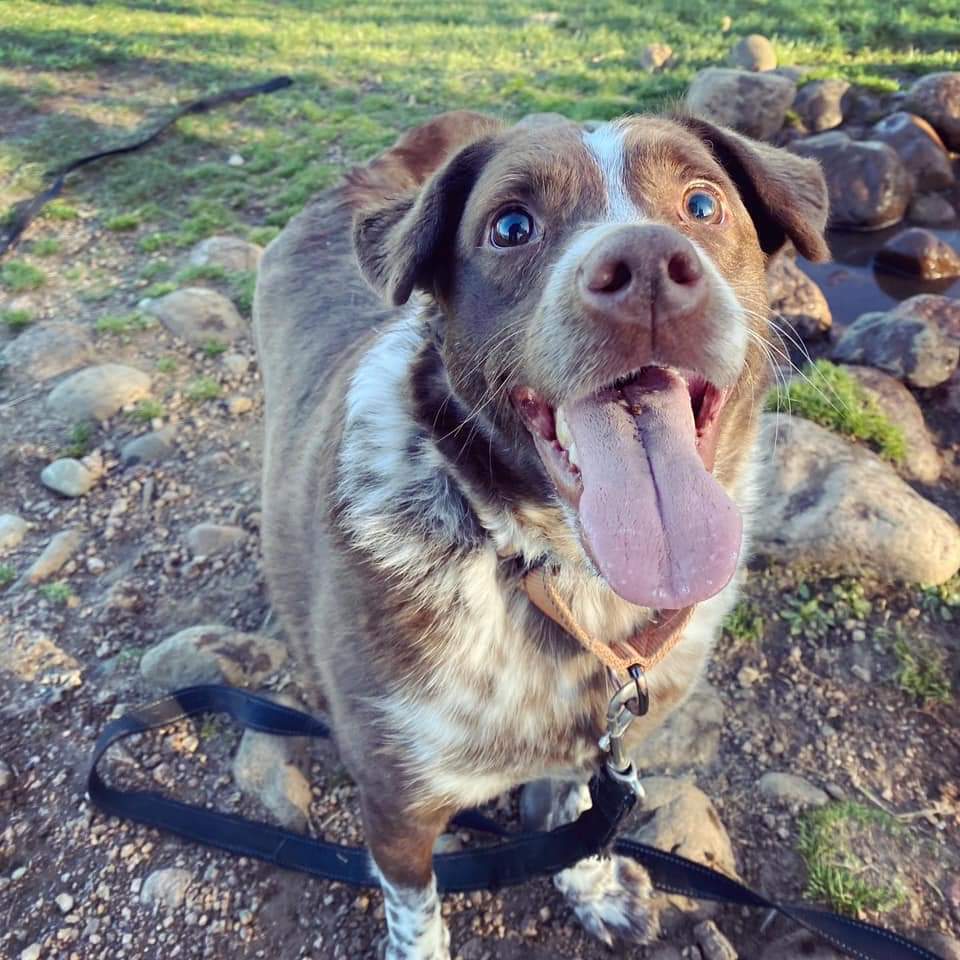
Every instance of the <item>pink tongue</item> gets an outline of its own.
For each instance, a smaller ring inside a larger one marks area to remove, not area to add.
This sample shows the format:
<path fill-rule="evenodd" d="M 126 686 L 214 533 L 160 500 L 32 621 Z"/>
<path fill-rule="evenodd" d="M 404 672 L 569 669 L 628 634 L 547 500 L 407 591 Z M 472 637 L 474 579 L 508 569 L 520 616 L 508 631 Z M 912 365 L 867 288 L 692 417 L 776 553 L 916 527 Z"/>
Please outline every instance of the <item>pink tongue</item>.
<path fill-rule="evenodd" d="M 717 594 L 734 574 L 741 543 L 741 517 L 737 508 L 703 463 L 696 449 L 696 431 L 688 390 L 682 379 L 669 371 L 651 367 L 619 395 L 610 391 L 563 408 L 576 448 L 583 486 L 579 515 L 588 550 L 610 587 L 627 601 L 652 608 L 679 609 Z"/>

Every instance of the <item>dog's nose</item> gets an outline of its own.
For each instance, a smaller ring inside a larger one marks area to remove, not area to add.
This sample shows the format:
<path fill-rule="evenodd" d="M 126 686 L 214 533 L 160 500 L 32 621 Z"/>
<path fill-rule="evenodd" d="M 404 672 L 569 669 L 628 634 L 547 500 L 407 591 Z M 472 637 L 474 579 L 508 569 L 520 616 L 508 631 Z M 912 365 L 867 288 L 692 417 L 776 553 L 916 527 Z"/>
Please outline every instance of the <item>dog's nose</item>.
<path fill-rule="evenodd" d="M 658 225 L 626 225 L 605 235 L 586 256 L 577 272 L 578 293 L 589 313 L 597 319 L 623 324 L 653 324 L 678 321 L 695 315 L 706 306 L 707 288 L 701 258 L 688 239 L 670 227 Z"/>

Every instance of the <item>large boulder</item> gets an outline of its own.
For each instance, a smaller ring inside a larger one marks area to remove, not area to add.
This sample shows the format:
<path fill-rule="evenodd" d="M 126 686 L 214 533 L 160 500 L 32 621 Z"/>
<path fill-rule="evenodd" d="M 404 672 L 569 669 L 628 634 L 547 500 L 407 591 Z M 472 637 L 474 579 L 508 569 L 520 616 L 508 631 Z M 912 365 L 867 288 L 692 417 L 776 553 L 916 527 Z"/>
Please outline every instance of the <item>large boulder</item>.
<path fill-rule="evenodd" d="M 85 368 L 71 375 L 55 387 L 47 399 L 47 406 L 54 415 L 62 419 L 75 421 L 107 419 L 122 409 L 149 395 L 152 380 L 148 374 L 133 367 L 114 363 L 108 363 Z"/>
<path fill-rule="evenodd" d="M 948 148 L 954 151 L 960 151 L 960 72 L 939 72 L 920 77 L 909 89 L 907 99 L 908 108 L 928 120 L 938 132 Z"/>
<path fill-rule="evenodd" d="M 828 184 L 832 226 L 866 230 L 875 230 L 893 225 L 902 219 L 909 205 L 913 190 L 912 178 L 895 151 L 886 144 L 875 141 L 855 141 L 841 131 L 830 131 L 792 142 L 788 147 L 791 151 L 820 161 Z"/>
<path fill-rule="evenodd" d="M 767 270 L 767 281 L 770 303 L 775 319 L 782 318 L 805 340 L 817 339 L 828 333 L 832 323 L 832 314 L 825 296 L 817 284 L 798 266 L 793 258 L 788 256 L 778 256 L 772 261 Z"/>
<path fill-rule="evenodd" d="M 886 143 L 895 150 L 908 170 L 914 177 L 917 191 L 935 191 L 949 188 L 955 179 L 949 157 L 943 142 L 931 125 L 920 117 L 905 111 L 896 111 L 873 126 L 871 135 L 872 139 Z"/>
<path fill-rule="evenodd" d="M 858 576 L 867 573 L 888 581 L 931 584 L 946 582 L 960 567 L 960 529 L 948 514 L 919 495 L 876 455 L 807 420 L 789 416 L 765 415 L 769 448 L 775 450 L 769 466 L 766 490 L 755 522 L 754 545 L 759 554 L 796 567 L 806 565 L 840 575 Z"/>
<path fill-rule="evenodd" d="M 92 358 L 93 350 L 91 338 L 87 329 L 79 324 L 65 321 L 52 321 L 31 326 L 4 347 L 0 359 L 13 379 L 43 381 L 82 366 Z"/>
<path fill-rule="evenodd" d="M 920 227 L 913 227 L 899 233 L 886 242 L 875 256 L 875 266 L 881 270 L 915 276 L 928 280 L 960 277 L 960 254 L 949 244 L 931 231 Z"/>
<path fill-rule="evenodd" d="M 835 78 L 811 81 L 799 88 L 794 102 L 793 108 L 807 129 L 816 133 L 837 127 L 843 122 L 842 99 L 851 86 L 847 81 Z"/>
<path fill-rule="evenodd" d="M 751 34 L 738 41 L 732 49 L 729 58 L 730 66 L 750 71 L 759 72 L 772 70 L 777 67 L 777 56 L 773 45 L 767 37 L 759 34 Z"/>
<path fill-rule="evenodd" d="M 205 288 L 183 288 L 151 302 L 146 307 L 146 311 L 157 317 L 166 329 L 175 336 L 195 346 L 202 346 L 212 341 L 223 343 L 232 343 L 248 334 L 249 328 L 231 301 L 215 291 Z"/>
<path fill-rule="evenodd" d="M 862 315 L 846 329 L 834 347 L 832 358 L 845 363 L 862 364 L 884 370 L 914 387 L 924 388 L 936 386 L 948 380 L 956 369 L 960 360 L 960 348 L 955 340 L 944 331 L 938 321 L 918 310 L 911 310 L 907 302 L 891 312 L 873 312 Z"/>
<path fill-rule="evenodd" d="M 765 140 L 772 137 L 782 128 L 787 111 L 793 102 L 796 90 L 794 82 L 788 78 L 770 73 L 757 73 L 744 70 L 711 67 L 700 71 L 692 80 L 686 96 L 686 103 L 692 111 L 711 121 L 731 127 L 751 137 Z"/>

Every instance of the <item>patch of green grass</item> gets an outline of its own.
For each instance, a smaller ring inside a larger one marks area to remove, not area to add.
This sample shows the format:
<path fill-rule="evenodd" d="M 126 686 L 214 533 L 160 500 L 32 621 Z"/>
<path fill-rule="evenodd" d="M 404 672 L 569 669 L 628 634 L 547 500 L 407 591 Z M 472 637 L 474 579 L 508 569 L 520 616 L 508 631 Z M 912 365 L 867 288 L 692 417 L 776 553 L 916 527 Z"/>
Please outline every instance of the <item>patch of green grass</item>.
<path fill-rule="evenodd" d="M 849 619 L 864 620 L 872 611 L 872 604 L 865 596 L 863 587 L 859 582 L 841 580 L 830 584 L 829 588 L 817 589 L 806 583 L 801 583 L 794 592 L 785 596 L 785 607 L 779 611 L 780 618 L 788 624 L 790 636 L 804 636 L 814 639 L 825 639 L 832 630 L 841 626 Z"/>
<path fill-rule="evenodd" d="M 889 848 L 890 840 L 902 829 L 894 818 L 880 810 L 850 801 L 843 801 L 805 812 L 801 818 L 797 848 L 806 865 L 808 877 L 806 895 L 814 899 L 826 901 L 835 911 L 857 917 L 865 911 L 881 913 L 893 909 L 905 900 L 905 892 L 895 879 L 891 880 L 886 865 L 870 856 L 874 847 L 882 851 Z"/>
<path fill-rule="evenodd" d="M 241 271 L 229 274 L 228 284 L 231 297 L 240 313 L 247 317 L 251 316 L 256 282 L 256 271 Z"/>
<path fill-rule="evenodd" d="M 956 574 L 951 579 L 940 585 L 923 587 L 921 591 L 920 606 L 929 614 L 937 616 L 945 622 L 950 622 L 960 616 L 960 574 Z"/>
<path fill-rule="evenodd" d="M 129 211 L 123 213 L 117 214 L 109 218 L 105 224 L 106 229 L 115 232 L 132 232 L 139 228 L 142 222 L 139 212 L 133 211 Z"/>
<path fill-rule="evenodd" d="M 210 377 L 201 377 L 193 381 L 187 386 L 186 395 L 189 400 L 196 403 L 217 399 L 221 396 L 221 386 L 217 381 Z"/>
<path fill-rule="evenodd" d="M 171 265 L 167 262 L 163 260 L 154 260 L 143 267 L 140 272 L 140 278 L 144 280 L 151 281 L 156 280 L 161 277 L 169 275 L 171 271 Z"/>
<path fill-rule="evenodd" d="M 52 220 L 64 222 L 73 221 L 79 218 L 79 211 L 73 206 L 59 199 L 55 199 L 45 206 L 42 212 L 42 216 Z"/>
<path fill-rule="evenodd" d="M 227 344 L 219 340 L 211 338 L 203 343 L 201 347 L 202 352 L 208 357 L 213 358 L 222 354 L 227 350 Z"/>
<path fill-rule="evenodd" d="M 905 693 L 926 705 L 934 703 L 948 703 L 952 698 L 952 691 L 946 667 L 946 655 L 944 651 L 936 647 L 932 640 L 915 632 L 909 636 L 902 627 L 897 630 L 893 646 L 893 652 L 898 664 L 895 676 L 896 683 Z"/>
<path fill-rule="evenodd" d="M 177 368 L 177 359 L 172 356 L 165 356 L 160 358 L 156 362 L 156 367 L 157 371 L 166 375 L 174 373 Z"/>
<path fill-rule="evenodd" d="M 906 455 L 905 439 L 902 430 L 888 419 L 874 400 L 848 371 L 826 360 L 818 360 L 803 371 L 803 377 L 791 380 L 784 389 L 781 385 L 769 398 L 768 407 L 804 417 L 827 428 L 865 443 L 885 458 L 896 464 L 902 463 Z"/>
<path fill-rule="evenodd" d="M 59 605 L 64 605 L 68 603 L 74 595 L 69 585 L 64 581 L 57 581 L 40 586 L 39 591 L 42 596 L 50 602 Z"/>
<path fill-rule="evenodd" d="M 765 618 L 756 604 L 746 599 L 738 602 L 723 623 L 723 631 L 738 645 L 757 646 L 762 639 L 765 625 Z"/>
<path fill-rule="evenodd" d="M 93 426 L 88 422 L 78 422 L 73 425 L 68 436 L 68 445 L 63 449 L 62 456 L 80 459 L 92 450 L 94 431 Z"/>
<path fill-rule="evenodd" d="M 21 260 L 9 260 L 0 267 L 0 285 L 15 293 L 37 289 L 46 283 L 46 274 L 38 268 Z"/>
<path fill-rule="evenodd" d="M 178 239 L 176 235 L 172 233 L 163 231 L 159 231 L 143 237 L 139 239 L 139 247 L 143 252 L 150 253 L 164 250 L 175 249 L 178 245 Z"/>
<path fill-rule="evenodd" d="M 280 230 L 278 226 L 262 226 L 251 228 L 248 232 L 248 237 L 250 241 L 265 247 L 279 234 Z"/>
<path fill-rule="evenodd" d="M 18 331 L 23 329 L 32 323 L 32 317 L 29 311 L 25 309 L 7 309 L 0 312 L 0 320 L 11 330 Z"/>
<path fill-rule="evenodd" d="M 202 264 L 200 265 L 191 265 L 178 272 L 176 279 L 179 284 L 186 285 L 200 280 L 211 281 L 224 281 L 227 277 L 227 273 L 222 266 L 211 264 Z"/>
<path fill-rule="evenodd" d="M 177 288 L 177 284 L 167 281 L 153 283 L 143 291 L 143 296 L 147 298 L 159 298 L 175 291 Z"/>
<path fill-rule="evenodd" d="M 43 257 L 52 256 L 60 252 L 62 245 L 59 239 L 50 237 L 36 239 L 31 245 L 30 251 L 33 255 Z"/>
<path fill-rule="evenodd" d="M 10 564 L 2 563 L 0 566 L 0 587 L 4 587 L 8 585 L 16 579 L 16 572 L 14 567 Z"/>
<path fill-rule="evenodd" d="M 107 314 L 98 317 L 95 323 L 95 328 L 98 333 L 120 336 L 128 336 L 133 333 L 147 329 L 150 325 L 150 319 L 138 312 L 134 311 L 130 313 L 121 315 Z"/>
<path fill-rule="evenodd" d="M 149 423 L 153 420 L 164 416 L 166 411 L 162 403 L 152 398 L 148 398 L 139 401 L 134 408 L 129 414 L 130 418 L 139 423 Z"/>

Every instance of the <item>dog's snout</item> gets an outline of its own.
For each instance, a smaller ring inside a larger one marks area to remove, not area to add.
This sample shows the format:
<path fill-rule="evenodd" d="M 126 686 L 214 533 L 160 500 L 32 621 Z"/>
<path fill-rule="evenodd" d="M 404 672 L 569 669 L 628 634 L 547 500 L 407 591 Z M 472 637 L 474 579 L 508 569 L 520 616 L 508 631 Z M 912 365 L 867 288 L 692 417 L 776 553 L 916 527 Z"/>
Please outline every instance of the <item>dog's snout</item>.
<path fill-rule="evenodd" d="M 668 322 L 692 315 L 705 306 L 707 290 L 701 258 L 688 239 L 668 226 L 637 225 L 622 228 L 604 236 L 585 257 L 578 270 L 577 283 L 580 299 L 594 318 L 617 323 L 633 323 Z"/>

